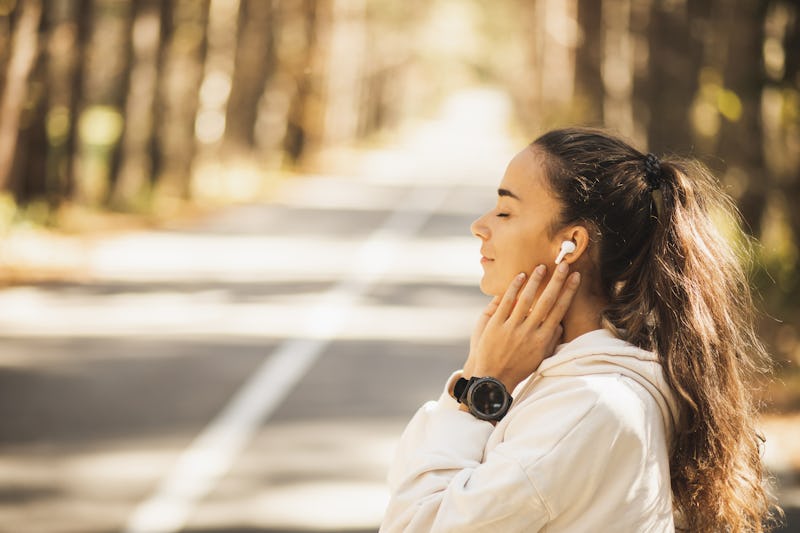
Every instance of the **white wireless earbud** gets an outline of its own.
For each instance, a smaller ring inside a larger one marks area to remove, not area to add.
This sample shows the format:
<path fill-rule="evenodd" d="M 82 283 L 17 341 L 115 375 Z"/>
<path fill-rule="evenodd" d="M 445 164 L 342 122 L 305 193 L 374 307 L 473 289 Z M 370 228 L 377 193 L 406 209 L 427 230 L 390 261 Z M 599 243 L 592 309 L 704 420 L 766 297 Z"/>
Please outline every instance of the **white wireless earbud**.
<path fill-rule="evenodd" d="M 564 258 L 566 254 L 573 253 L 576 249 L 576 244 L 571 241 L 562 241 L 561 248 L 559 254 L 555 260 L 555 264 L 559 264 Z"/>

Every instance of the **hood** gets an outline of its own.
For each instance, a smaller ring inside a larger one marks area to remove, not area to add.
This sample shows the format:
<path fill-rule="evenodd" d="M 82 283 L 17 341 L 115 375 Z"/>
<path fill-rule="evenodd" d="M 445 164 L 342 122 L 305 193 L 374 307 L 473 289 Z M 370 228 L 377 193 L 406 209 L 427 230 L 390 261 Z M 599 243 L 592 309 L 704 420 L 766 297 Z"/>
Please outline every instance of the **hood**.
<path fill-rule="evenodd" d="M 666 381 L 662 367 L 656 354 L 639 348 L 615 336 L 607 329 L 599 329 L 584 334 L 567 343 L 559 345 L 552 356 L 542 362 L 535 374 L 544 377 L 569 376 L 583 376 L 595 374 L 620 374 L 634 380 L 647 390 L 659 406 L 664 422 L 674 428 L 678 426 L 679 408 L 673 392 Z"/>

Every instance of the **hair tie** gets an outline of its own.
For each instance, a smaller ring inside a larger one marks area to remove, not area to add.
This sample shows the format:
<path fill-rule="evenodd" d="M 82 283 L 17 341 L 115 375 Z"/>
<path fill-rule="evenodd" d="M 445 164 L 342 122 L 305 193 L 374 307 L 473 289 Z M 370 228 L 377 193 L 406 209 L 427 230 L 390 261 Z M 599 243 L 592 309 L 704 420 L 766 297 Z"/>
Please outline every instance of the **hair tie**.
<path fill-rule="evenodd" d="M 645 173 L 644 177 L 649 190 L 652 191 L 660 189 L 662 183 L 660 162 L 657 156 L 651 153 L 648 153 L 645 158 L 644 162 L 645 166 Z"/>

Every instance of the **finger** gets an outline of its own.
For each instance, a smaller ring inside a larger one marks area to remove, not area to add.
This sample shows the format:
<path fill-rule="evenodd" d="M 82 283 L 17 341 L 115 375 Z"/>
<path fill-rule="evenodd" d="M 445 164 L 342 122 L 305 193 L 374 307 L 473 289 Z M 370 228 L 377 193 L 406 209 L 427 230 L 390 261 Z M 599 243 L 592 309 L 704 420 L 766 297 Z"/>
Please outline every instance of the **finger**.
<path fill-rule="evenodd" d="M 554 328 L 559 327 L 560 323 L 565 315 L 580 284 L 580 273 L 574 272 L 570 276 L 565 284 L 564 288 L 542 325 L 543 328 Z"/>
<path fill-rule="evenodd" d="M 530 312 L 537 291 L 546 273 L 546 265 L 539 265 L 533 271 L 530 278 L 525 286 L 521 291 L 514 309 L 511 314 L 511 318 L 517 322 L 522 322 Z"/>
<path fill-rule="evenodd" d="M 561 339 L 563 332 L 563 326 L 560 324 L 558 324 L 555 329 L 548 345 L 548 349 L 547 349 L 546 353 L 552 355 L 556 347 Z"/>
<path fill-rule="evenodd" d="M 482 314 L 487 317 L 491 317 L 496 311 L 499 305 L 501 300 L 501 296 L 494 296 L 491 301 L 487 305 Z"/>
<path fill-rule="evenodd" d="M 495 296 L 491 301 L 485 308 L 481 314 L 478 320 L 476 325 L 478 331 L 482 332 L 485 328 L 488 322 L 495 313 L 498 307 L 501 300 L 500 296 Z"/>
<path fill-rule="evenodd" d="M 496 320 L 505 321 L 507 320 L 515 304 L 517 294 L 526 277 L 524 273 L 519 273 L 511 282 L 497 308 L 496 312 L 492 318 Z"/>
<path fill-rule="evenodd" d="M 530 317 L 533 323 L 539 325 L 548 316 L 560 293 L 569 271 L 569 264 L 565 261 L 558 265 L 551 278 L 531 312 Z"/>

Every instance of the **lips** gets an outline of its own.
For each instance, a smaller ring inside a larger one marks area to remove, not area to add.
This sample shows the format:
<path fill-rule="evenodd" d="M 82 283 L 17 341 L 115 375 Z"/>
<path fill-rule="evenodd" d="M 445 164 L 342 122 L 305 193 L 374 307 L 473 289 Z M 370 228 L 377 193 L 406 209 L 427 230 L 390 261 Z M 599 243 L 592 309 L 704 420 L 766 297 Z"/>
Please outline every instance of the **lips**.
<path fill-rule="evenodd" d="M 488 257 L 482 250 L 481 252 L 481 256 L 482 254 L 481 260 L 482 264 L 484 262 L 494 261 L 494 259 L 490 257 Z"/>

